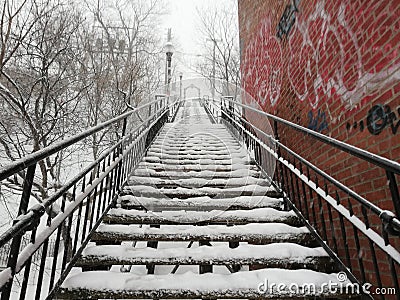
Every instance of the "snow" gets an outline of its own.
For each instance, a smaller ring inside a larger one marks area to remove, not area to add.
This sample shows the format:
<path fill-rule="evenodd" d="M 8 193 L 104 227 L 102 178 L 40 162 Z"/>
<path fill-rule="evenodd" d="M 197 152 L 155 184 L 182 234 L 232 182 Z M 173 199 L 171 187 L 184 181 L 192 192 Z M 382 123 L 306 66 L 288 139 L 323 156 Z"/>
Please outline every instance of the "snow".
<path fill-rule="evenodd" d="M 160 207 L 165 209 L 169 207 L 174 208 L 181 207 L 179 208 L 198 210 L 206 208 L 227 208 L 234 205 L 250 208 L 262 207 L 279 206 L 283 205 L 283 198 L 273 198 L 265 196 L 243 196 L 231 198 L 213 199 L 209 197 L 196 197 L 184 200 L 176 198 L 158 199 L 143 197 L 138 197 L 131 195 L 125 195 L 118 198 L 119 203 L 124 202 L 125 204 L 136 205 L 141 205 L 145 207 L 152 208 Z"/>
<path fill-rule="evenodd" d="M 321 286 L 329 282 L 340 283 L 337 278 L 337 274 L 328 274 L 307 270 L 288 270 L 272 268 L 246 272 L 238 272 L 227 275 L 207 273 L 201 275 L 190 272 L 183 274 L 155 275 L 151 275 L 144 277 L 130 273 L 119 273 L 107 271 L 88 272 L 84 272 L 76 274 L 67 278 L 62 287 L 66 289 L 86 289 L 102 291 L 122 291 L 126 292 L 133 291 L 167 290 L 218 291 L 222 293 L 226 290 L 234 291 L 249 290 L 257 291 L 258 285 L 268 279 L 270 283 L 283 284 L 288 287 L 292 284 L 296 284 L 300 286 L 311 282 L 317 286 Z M 342 282 L 342 284 L 350 283 L 349 281 Z"/>
<path fill-rule="evenodd" d="M 306 227 L 295 227 L 280 223 L 267 223 L 265 224 L 249 224 L 233 226 L 217 225 L 200 226 L 184 225 L 164 225 L 160 228 L 146 227 L 140 227 L 136 225 L 116 225 L 102 224 L 97 228 L 97 233 L 132 235 L 130 236 L 139 235 L 150 235 L 154 234 L 159 235 L 171 235 L 183 237 L 187 236 L 194 237 L 208 236 L 213 237 L 220 238 L 223 236 L 236 235 L 251 236 L 256 235 L 267 236 L 276 235 L 295 234 L 293 235 L 299 234 L 310 233 Z"/>
<path fill-rule="evenodd" d="M 133 174 L 137 176 L 151 176 L 164 177 L 187 178 L 234 178 L 250 176 L 255 177 L 261 177 L 261 171 L 256 171 L 245 169 L 236 170 L 229 172 L 217 172 L 208 170 L 198 171 L 157 171 L 150 169 L 136 169 Z"/>
<path fill-rule="evenodd" d="M 328 257 L 328 255 L 322 247 L 311 248 L 292 243 L 272 243 L 274 244 L 262 245 L 242 244 L 236 248 L 229 248 L 229 245 L 225 244 L 216 245 L 211 248 L 207 246 L 202 246 L 195 248 L 172 248 L 156 249 L 148 247 L 144 248 L 137 248 L 127 245 L 118 246 L 112 245 L 93 246 L 86 248 L 83 252 L 83 258 L 94 258 L 108 257 L 116 259 L 120 258 L 125 260 L 142 258 L 144 260 L 157 259 L 172 260 L 176 262 L 183 260 L 187 261 L 191 259 L 202 260 L 227 261 L 225 260 L 264 259 L 289 259 L 300 262 L 310 257 Z"/>
<path fill-rule="evenodd" d="M 268 192 L 276 190 L 272 187 L 269 187 L 257 185 L 248 185 L 237 187 L 220 188 L 208 187 L 193 188 L 178 187 L 174 189 L 166 188 L 156 188 L 152 186 L 144 185 L 135 185 L 133 186 L 128 186 L 124 187 L 124 192 L 131 192 L 135 194 L 148 195 L 158 195 L 167 194 L 171 197 L 181 195 L 196 197 L 197 196 L 208 196 L 215 195 L 223 197 L 232 196 L 232 194 L 237 194 L 238 197 L 242 192 L 250 192 L 255 195 L 260 196 L 264 195 Z"/>
<path fill-rule="evenodd" d="M 224 165 L 239 164 L 243 164 L 248 165 L 253 161 L 248 158 L 240 158 L 224 159 L 220 159 L 218 156 L 211 158 L 187 159 L 186 157 L 172 158 L 162 158 L 158 156 L 151 155 L 144 157 L 144 161 L 147 162 L 159 163 L 176 165 L 183 164 L 196 164 L 200 165 L 207 164 L 205 165 L 213 164 Z"/>
<path fill-rule="evenodd" d="M 256 167 L 238 163 L 236 164 L 226 165 L 222 166 L 216 163 L 207 165 L 205 164 L 201 165 L 190 163 L 192 164 L 178 165 L 170 165 L 162 163 L 156 163 L 142 162 L 138 164 L 138 169 L 160 169 L 166 171 L 199 171 L 206 170 L 219 171 L 223 171 L 228 172 L 234 170 L 247 170 L 251 169 L 255 171 L 257 170 Z"/>
<path fill-rule="evenodd" d="M 251 177 L 249 176 L 238 178 L 227 178 L 229 179 L 221 178 L 217 178 L 210 180 L 211 179 L 200 178 L 192 179 L 194 178 L 172 179 L 166 179 L 155 177 L 148 178 L 150 177 L 131 176 L 128 181 L 128 185 L 138 184 L 139 185 L 175 185 L 185 187 L 199 187 L 207 185 L 212 186 L 222 186 L 226 187 L 231 186 L 243 186 L 247 184 L 259 185 L 263 185 L 265 186 L 269 185 L 269 181 L 267 179 Z"/>
<path fill-rule="evenodd" d="M 111 209 L 106 216 L 113 217 L 119 217 L 128 218 L 130 217 L 153 218 L 169 220 L 180 223 L 195 223 L 207 220 L 222 220 L 231 222 L 245 220 L 248 222 L 283 222 L 289 218 L 297 218 L 296 214 L 292 211 L 280 211 L 273 208 L 261 208 L 250 210 L 245 210 L 223 211 L 219 210 L 203 211 L 173 211 L 149 212 L 116 208 L 118 209 Z"/>

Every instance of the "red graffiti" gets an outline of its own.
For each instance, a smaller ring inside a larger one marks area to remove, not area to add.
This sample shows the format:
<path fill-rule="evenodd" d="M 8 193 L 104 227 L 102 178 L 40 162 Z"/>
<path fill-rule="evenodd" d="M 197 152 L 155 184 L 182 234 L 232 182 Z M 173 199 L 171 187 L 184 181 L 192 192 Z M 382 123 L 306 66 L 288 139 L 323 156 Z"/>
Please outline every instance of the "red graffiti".
<path fill-rule="evenodd" d="M 272 30 L 271 24 L 267 18 L 261 25 L 257 33 L 252 39 L 246 49 L 244 62 L 242 65 L 242 70 L 244 86 L 247 92 L 254 96 L 259 102 L 262 108 L 265 108 L 268 103 L 273 106 L 275 106 L 280 96 L 280 92 L 282 81 L 282 51 L 280 43 Z"/>
<path fill-rule="evenodd" d="M 325 101 L 340 101 L 343 108 L 354 111 L 356 107 L 366 103 L 369 95 L 397 82 L 400 78 L 400 2 L 387 0 L 379 1 L 365 1 L 347 0 L 335 1 L 314 0 L 300 3 L 294 24 L 291 29 L 287 38 L 280 40 L 276 38 L 276 31 L 271 30 L 270 16 L 264 18 L 258 31 L 250 40 L 245 50 L 243 66 L 243 80 L 246 90 L 256 98 L 263 107 L 268 104 L 273 107 L 277 104 L 281 95 L 282 82 L 288 81 L 291 89 L 300 101 L 307 101 L 313 109 L 317 109 Z"/>

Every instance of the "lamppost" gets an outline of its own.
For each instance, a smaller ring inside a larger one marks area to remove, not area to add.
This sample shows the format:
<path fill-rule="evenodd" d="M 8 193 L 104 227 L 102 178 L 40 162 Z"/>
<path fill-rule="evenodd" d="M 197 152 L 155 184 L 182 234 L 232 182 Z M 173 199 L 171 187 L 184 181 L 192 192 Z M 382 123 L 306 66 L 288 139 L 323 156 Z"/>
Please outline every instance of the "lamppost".
<path fill-rule="evenodd" d="M 212 69 L 212 97 L 214 100 L 215 94 L 215 88 L 216 66 L 216 52 L 217 42 L 222 42 L 222 40 L 218 39 L 207 39 L 205 40 L 213 43 L 212 64 L 213 62 Z"/>
<path fill-rule="evenodd" d="M 170 91 L 171 73 L 171 64 L 174 47 L 169 39 L 164 47 L 164 50 L 166 54 L 166 64 L 165 81 L 165 85 L 166 91 L 165 93 L 167 97 L 167 103 L 169 104 Z M 168 36 L 170 40 L 170 30 Z"/>
<path fill-rule="evenodd" d="M 179 73 L 180 83 L 180 95 L 179 93 L 180 97 L 180 100 L 182 100 L 182 81 L 183 73 L 181 72 Z"/>

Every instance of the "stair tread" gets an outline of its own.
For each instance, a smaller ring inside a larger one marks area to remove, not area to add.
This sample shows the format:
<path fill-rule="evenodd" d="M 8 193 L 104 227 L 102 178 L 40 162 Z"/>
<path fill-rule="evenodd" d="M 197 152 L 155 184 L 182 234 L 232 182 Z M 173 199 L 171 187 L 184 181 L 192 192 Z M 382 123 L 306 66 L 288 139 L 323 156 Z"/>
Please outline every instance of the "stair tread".
<path fill-rule="evenodd" d="M 269 180 L 262 178 L 257 178 L 249 176 L 238 178 L 216 178 L 211 180 L 202 178 L 197 178 L 195 179 L 191 178 L 175 179 L 152 177 L 135 176 L 131 176 L 128 180 L 127 185 L 134 185 L 134 184 L 155 186 L 153 185 L 162 186 L 168 186 L 195 187 L 211 187 L 215 186 L 228 187 L 239 187 L 248 184 L 254 184 L 262 186 L 269 186 L 270 184 Z"/>
<path fill-rule="evenodd" d="M 227 241 L 235 241 L 250 242 L 260 244 L 264 244 L 278 242 L 293 242 L 307 246 L 315 244 L 315 240 L 306 227 L 295 227 L 280 223 L 260 223 L 258 224 L 253 223 L 249 224 L 232 226 L 216 225 L 199 226 L 187 225 L 164 225 L 159 228 L 154 228 L 146 226 L 133 225 L 101 224 L 91 238 L 94 241 L 103 241 L 107 240 L 116 241 L 136 241 L 140 240 L 153 241 Z"/>
<path fill-rule="evenodd" d="M 310 296 L 329 296 L 337 299 L 341 297 L 340 292 L 329 291 L 322 288 L 329 282 L 346 285 L 348 281 L 340 282 L 336 273 L 329 274 L 308 270 L 289 270 L 272 268 L 245 272 L 240 272 L 229 274 L 221 274 L 209 273 L 200 275 L 190 272 L 182 274 L 154 275 L 144 277 L 131 273 L 119 273 L 108 271 L 94 271 L 71 274 L 62 285 L 59 295 L 66 297 L 79 295 L 80 299 L 85 298 L 174 298 L 258 298 L 273 298 L 285 296 L 292 298 L 303 298 L 305 294 L 297 294 L 289 290 L 289 286 L 296 284 L 301 287 L 304 283 L 311 283 L 318 287 Z M 287 288 L 278 290 L 274 289 L 259 293 L 258 288 L 260 284 L 268 284 L 269 288 L 272 284 L 282 284 Z M 348 299 L 350 295 L 341 295 Z"/>
<path fill-rule="evenodd" d="M 115 208 L 110 210 L 103 220 L 104 223 L 137 224 L 154 224 L 189 223 L 193 224 L 203 222 L 210 224 L 236 224 L 261 223 L 284 223 L 293 226 L 301 226 L 302 222 L 293 211 L 282 211 L 271 208 L 259 208 L 251 210 L 244 210 L 224 211 L 220 210 L 204 211 L 170 211 L 154 212 L 148 211 L 130 210 L 119 208 Z"/>
<path fill-rule="evenodd" d="M 244 194 L 248 195 L 261 196 L 266 195 L 270 196 L 279 195 L 273 187 L 269 186 L 252 185 L 248 185 L 237 187 L 220 188 L 212 187 L 186 188 L 188 187 L 166 188 L 156 188 L 152 186 L 144 185 L 128 185 L 123 188 L 123 193 L 128 194 L 144 196 L 151 197 L 164 197 L 166 196 L 171 198 L 176 197 L 198 197 L 205 196 L 222 198 L 239 196 Z"/>
<path fill-rule="evenodd" d="M 181 172 L 175 171 L 157 171 L 149 169 L 136 169 L 132 175 L 139 176 L 160 177 L 175 178 L 179 179 L 180 178 L 207 178 L 211 179 L 216 178 L 240 178 L 246 176 L 261 177 L 262 173 L 260 171 L 246 170 L 244 169 L 240 170 L 236 170 L 229 172 L 218 172 L 207 170 L 209 171 L 179 171 Z"/>
<path fill-rule="evenodd" d="M 220 165 L 215 163 L 206 165 L 193 164 L 185 164 L 173 165 L 161 163 L 142 162 L 138 164 L 138 169 L 150 169 L 164 171 L 199 171 L 208 170 L 218 172 L 228 172 L 236 170 L 249 170 L 258 171 L 256 166 L 247 165 L 243 164 L 225 165 Z"/>
<path fill-rule="evenodd" d="M 238 164 L 236 163 L 247 165 L 254 165 L 255 161 L 249 158 L 241 159 L 243 158 L 223 159 L 219 159 L 219 157 L 208 158 L 196 159 L 187 159 L 186 157 L 172 158 L 161 158 L 158 156 L 152 156 L 148 155 L 143 158 L 143 161 L 148 162 L 168 164 L 174 165 L 187 164 L 207 165 L 210 164 L 227 165 Z"/>
<path fill-rule="evenodd" d="M 184 145 L 176 144 L 171 145 L 167 145 L 163 143 L 156 143 L 151 146 L 150 145 L 150 149 L 155 150 L 195 150 L 199 148 L 199 145 L 192 145 L 188 144 Z M 214 151 L 214 150 L 243 151 L 242 147 L 238 145 L 236 145 L 238 146 L 226 145 L 222 143 L 221 144 L 207 145 L 208 144 L 201 145 L 201 149 Z"/>
<path fill-rule="evenodd" d="M 148 209 L 155 210 L 157 209 L 162 210 L 170 209 L 189 210 L 199 210 L 197 211 L 216 209 L 226 209 L 232 207 L 236 207 L 242 209 L 248 209 L 266 207 L 281 208 L 283 204 L 283 198 L 274 198 L 266 196 L 242 196 L 230 198 L 213 199 L 209 197 L 196 197 L 188 199 L 168 198 L 163 198 L 157 199 L 145 197 L 138 197 L 130 195 L 119 196 L 118 202 L 125 208 L 143 206 Z"/>
<path fill-rule="evenodd" d="M 85 266 L 103 264 L 112 264 L 116 265 L 129 264 L 135 265 L 150 264 L 164 264 L 168 265 L 179 264 L 236 264 L 244 265 L 249 264 L 262 264 L 271 267 L 281 267 L 312 268 L 316 269 L 326 264 L 332 264 L 331 259 L 322 247 L 314 248 L 310 248 L 291 243 L 275 243 L 277 244 L 262 245 L 242 244 L 236 248 L 229 248 L 229 245 L 223 244 L 208 246 L 202 246 L 194 248 L 166 248 L 156 249 L 148 247 L 142 248 L 137 248 L 127 245 L 120 246 L 112 245 L 90 246 L 84 250 L 77 263 L 78 266 Z"/>
<path fill-rule="evenodd" d="M 210 159 L 215 158 L 217 154 L 220 159 L 243 159 L 247 158 L 247 154 L 233 153 L 226 153 L 222 154 L 208 153 L 202 152 L 204 153 L 195 153 L 187 154 L 176 152 L 173 153 L 169 152 L 163 152 L 148 150 L 147 154 L 151 156 L 158 156 L 162 159 L 178 158 L 182 157 L 192 159 Z"/>

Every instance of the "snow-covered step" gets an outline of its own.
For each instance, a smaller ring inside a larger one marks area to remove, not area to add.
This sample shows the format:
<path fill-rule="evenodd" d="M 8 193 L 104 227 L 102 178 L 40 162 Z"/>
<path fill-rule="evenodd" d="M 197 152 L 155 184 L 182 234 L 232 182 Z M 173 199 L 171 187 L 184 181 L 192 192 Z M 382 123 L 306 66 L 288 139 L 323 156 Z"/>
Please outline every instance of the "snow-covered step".
<path fill-rule="evenodd" d="M 250 210 L 245 210 L 223 211 L 219 210 L 205 211 L 165 211 L 157 212 L 134 210 L 130 210 L 119 208 L 115 208 L 110 210 L 103 220 L 104 223 L 119 224 L 195 224 L 199 223 L 206 224 L 213 224 L 238 225 L 252 223 L 282 223 L 294 226 L 303 226 L 302 222 L 293 211 L 282 211 L 271 208 L 261 208 Z"/>
<path fill-rule="evenodd" d="M 257 166 L 251 166 L 243 164 L 225 165 L 212 164 L 206 165 L 189 164 L 183 165 L 172 165 L 160 163 L 156 163 L 140 162 L 137 169 L 150 169 L 164 171 L 199 171 L 208 170 L 218 172 L 228 172 L 236 170 L 249 170 L 258 171 Z"/>
<path fill-rule="evenodd" d="M 178 153 L 159 152 L 149 150 L 146 155 L 154 156 L 158 156 L 164 158 L 174 158 L 176 159 L 182 157 L 186 158 L 186 157 L 190 158 L 203 159 L 203 158 L 208 159 L 215 157 L 217 155 L 210 153 L 204 153 L 206 152 L 201 153 L 181 154 L 177 152 Z M 247 158 L 248 156 L 247 154 L 241 153 L 228 153 L 226 154 L 218 154 L 219 158 L 224 160 L 228 159 Z"/>
<path fill-rule="evenodd" d="M 191 134 L 190 133 L 185 135 L 184 134 L 180 135 L 177 135 L 173 133 L 168 135 L 161 134 L 157 137 L 162 140 L 175 141 L 182 141 L 186 142 L 197 141 L 202 141 L 221 142 L 220 140 L 226 141 L 234 143 L 236 142 L 237 143 L 235 139 L 229 134 L 219 133 L 216 134 L 213 132 L 209 134 L 205 133 L 193 134 L 195 135 L 190 136 Z M 206 129 L 205 127 L 204 131 L 208 130 L 213 131 L 213 129 Z"/>
<path fill-rule="evenodd" d="M 238 209 L 244 210 L 249 209 L 271 207 L 269 208 L 281 209 L 283 205 L 283 198 L 275 198 L 264 196 L 243 196 L 231 198 L 214 199 L 209 197 L 198 197 L 187 199 L 180 199 L 176 198 L 172 199 L 168 198 L 162 198 L 158 199 L 143 197 L 138 197 L 130 195 L 126 195 L 118 197 L 118 203 L 122 208 L 131 209 L 145 209 L 154 211 L 171 210 L 185 210 L 204 211 L 215 210 Z"/>
<path fill-rule="evenodd" d="M 194 155 L 207 155 L 211 156 L 212 155 L 240 155 L 240 157 L 244 157 L 248 155 L 249 154 L 240 150 L 218 149 L 176 149 L 156 148 L 150 148 L 148 152 L 150 156 L 152 153 L 163 154 L 176 155 L 181 156 L 189 154 Z"/>
<path fill-rule="evenodd" d="M 259 178 L 263 176 L 261 172 L 259 171 L 250 170 L 246 169 L 236 170 L 229 172 L 217 172 L 208 170 L 204 171 L 157 171 L 149 169 L 136 169 L 131 175 L 138 176 L 144 176 L 166 178 L 172 178 L 176 179 L 185 178 L 204 178 L 208 179 L 221 178 L 241 178 L 247 176 L 257 177 Z"/>
<path fill-rule="evenodd" d="M 147 157 L 156 158 L 160 159 L 161 161 L 172 160 L 177 160 L 182 161 L 186 160 L 197 161 L 215 161 L 216 163 L 220 161 L 231 161 L 231 164 L 238 163 L 241 161 L 242 164 L 250 161 L 252 160 L 247 156 L 238 156 L 240 157 L 233 155 L 217 155 L 219 156 L 211 155 L 174 155 L 163 153 L 159 153 L 151 152 L 147 154 Z"/>
<path fill-rule="evenodd" d="M 198 149 L 198 145 L 183 145 L 177 144 L 171 145 L 167 145 L 156 143 L 158 144 L 152 144 L 151 148 L 149 149 L 160 150 L 160 149 L 167 150 L 176 150 L 174 151 L 181 150 L 193 150 Z M 205 144 L 201 146 L 202 149 L 207 150 L 215 151 L 216 150 L 233 150 L 237 151 L 243 149 L 239 146 L 228 146 L 222 143 L 221 144 L 213 145 L 209 145 Z"/>
<path fill-rule="evenodd" d="M 176 188 L 156 188 L 152 186 L 144 185 L 136 185 L 128 186 L 128 185 L 123 188 L 123 194 L 130 194 L 135 196 L 139 196 L 159 198 L 162 197 L 187 199 L 187 198 L 208 196 L 214 198 L 230 198 L 238 196 L 280 196 L 272 186 L 248 185 L 238 187 L 222 188 L 207 187 L 193 188 L 180 187 Z"/>
<path fill-rule="evenodd" d="M 236 141 L 232 140 L 207 140 L 207 141 L 199 139 L 200 140 L 193 140 L 195 139 L 190 140 L 180 139 L 175 140 L 169 139 L 160 139 L 155 141 L 152 145 L 157 146 L 175 146 L 173 145 L 189 146 L 193 147 L 194 146 L 198 147 L 204 145 L 212 146 L 216 145 L 220 146 L 222 145 L 226 147 L 237 147 L 241 145 Z"/>
<path fill-rule="evenodd" d="M 217 157 L 210 158 L 194 159 L 189 159 L 185 157 L 173 158 L 169 158 L 167 159 L 163 157 L 161 160 L 162 155 L 152 156 L 144 156 L 143 160 L 144 162 L 159 163 L 175 165 L 193 164 L 202 165 L 216 164 L 221 165 L 243 164 L 246 165 L 255 165 L 255 161 L 249 158 L 241 159 L 243 158 L 225 159 L 220 159 Z"/>
<path fill-rule="evenodd" d="M 233 226 L 217 225 L 198 226 L 188 225 L 164 225 L 159 228 L 155 228 L 146 226 L 130 225 L 102 224 L 96 230 L 92 237 L 92 241 L 222 241 L 246 242 L 260 244 L 279 243 L 288 242 L 308 246 L 316 246 L 316 241 L 306 227 L 295 227 L 280 223 L 270 223 L 254 224 L 250 224 Z"/>
<path fill-rule="evenodd" d="M 257 178 L 249 176 L 240 178 L 217 178 L 212 180 L 201 178 L 193 178 L 177 179 L 150 177 L 131 176 L 128 180 L 127 185 L 145 185 L 159 187 L 188 187 L 192 188 L 199 187 L 217 187 L 222 188 L 231 187 L 239 187 L 248 184 L 264 186 L 270 186 L 269 180 L 261 178 Z"/>
<path fill-rule="evenodd" d="M 349 294 L 340 294 L 339 290 L 345 290 L 346 285 L 351 284 L 348 280 L 340 282 L 338 278 L 338 274 L 334 273 L 329 274 L 310 270 L 290 270 L 271 268 L 266 269 L 228 274 L 216 274 L 212 273 L 200 274 L 189 272 L 182 274 L 152 275 L 144 277 L 133 273 L 119 273 L 108 271 L 77 272 L 68 276 L 62 286 L 58 296 L 65 299 L 86 299 L 149 298 L 153 299 L 168 298 L 202 298 L 225 299 L 239 298 L 290 299 L 304 299 L 304 292 L 299 289 L 298 294 L 290 287 L 297 286 L 301 287 L 305 284 L 313 284 L 316 288 L 307 297 L 314 297 L 337 299 L 349 299 Z M 342 289 L 324 289 L 328 282 L 336 286 L 344 285 Z M 276 289 L 269 289 L 274 285 Z"/>
<path fill-rule="evenodd" d="M 129 245 L 122 245 L 118 246 L 114 245 L 90 246 L 84 250 L 76 265 L 81 267 L 99 265 L 131 265 L 154 264 L 172 265 L 176 264 L 187 265 L 207 264 L 220 265 L 234 264 L 239 265 L 262 265 L 269 268 L 305 269 L 317 270 L 327 272 L 331 272 L 335 271 L 335 264 L 322 247 L 314 248 L 305 247 L 297 244 L 289 243 L 276 243 L 274 244 L 262 245 L 242 244 L 238 247 L 232 249 L 226 244 L 213 245 L 212 247 L 207 246 L 203 246 L 195 248 L 166 248 L 156 249 L 148 247 L 142 248 L 136 248 Z"/>

